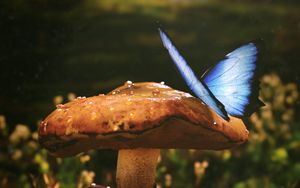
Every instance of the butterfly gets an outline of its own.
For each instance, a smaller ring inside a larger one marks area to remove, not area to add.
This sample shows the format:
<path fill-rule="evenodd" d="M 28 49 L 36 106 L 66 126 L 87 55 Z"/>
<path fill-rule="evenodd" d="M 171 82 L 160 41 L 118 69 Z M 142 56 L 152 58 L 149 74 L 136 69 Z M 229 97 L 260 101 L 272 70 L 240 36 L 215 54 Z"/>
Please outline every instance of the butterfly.
<path fill-rule="evenodd" d="M 159 33 L 163 44 L 169 53 L 170 56 L 188 86 L 193 92 L 200 99 L 220 116 L 227 121 L 230 119 L 228 115 L 242 118 L 250 115 L 264 104 L 258 99 L 258 82 L 254 79 L 257 68 L 258 47 L 253 43 L 249 43 L 242 46 L 227 54 L 225 59 L 218 62 L 215 66 L 208 70 L 202 75 L 200 81 L 191 68 L 176 48 L 166 33 L 159 27 Z"/>

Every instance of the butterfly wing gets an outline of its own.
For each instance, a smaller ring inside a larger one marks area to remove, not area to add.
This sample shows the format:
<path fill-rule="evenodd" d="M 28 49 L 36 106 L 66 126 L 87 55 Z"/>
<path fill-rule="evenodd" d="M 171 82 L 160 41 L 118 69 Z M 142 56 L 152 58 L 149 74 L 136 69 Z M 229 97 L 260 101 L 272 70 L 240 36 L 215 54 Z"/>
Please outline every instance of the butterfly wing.
<path fill-rule="evenodd" d="M 162 40 L 164 46 L 168 51 L 174 63 L 185 81 L 191 90 L 206 104 L 211 108 L 219 115 L 223 118 L 227 120 L 229 120 L 229 118 L 223 104 L 217 99 L 216 98 L 208 88 L 200 81 L 198 79 L 183 57 L 180 54 L 172 42 L 166 34 L 166 33 L 159 29 L 160 36 Z"/>
<path fill-rule="evenodd" d="M 253 90 L 253 78 L 255 73 L 256 67 L 257 53 L 257 48 L 254 43 L 250 43 L 240 47 L 227 55 L 225 60 L 220 61 L 217 65 L 207 72 L 202 76 L 202 80 L 218 100 L 224 105 L 226 110 L 230 115 L 235 116 L 241 117 L 245 115 L 247 106 L 250 105 L 250 100 Z"/>

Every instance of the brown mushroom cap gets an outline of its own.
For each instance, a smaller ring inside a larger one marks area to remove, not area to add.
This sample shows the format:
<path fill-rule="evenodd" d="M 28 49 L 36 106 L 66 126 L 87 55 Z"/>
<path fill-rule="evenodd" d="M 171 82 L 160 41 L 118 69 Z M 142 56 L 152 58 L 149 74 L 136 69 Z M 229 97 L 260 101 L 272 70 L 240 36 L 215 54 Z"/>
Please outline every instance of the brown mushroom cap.
<path fill-rule="evenodd" d="M 40 124 L 39 131 L 39 139 L 41 144 L 53 154 L 60 157 L 69 156 L 93 149 L 109 148 L 114 149 L 155 148 L 180 148 L 207 149 L 218 150 L 233 147 L 246 141 L 248 137 L 248 131 L 242 121 L 237 118 L 231 117 L 229 122 L 221 118 L 200 100 L 187 93 L 175 90 L 163 84 L 149 82 L 132 84 L 128 81 L 125 85 L 118 88 L 106 95 L 102 95 L 86 98 L 78 98 L 73 101 L 63 105 L 58 105 L 56 109 Z"/>

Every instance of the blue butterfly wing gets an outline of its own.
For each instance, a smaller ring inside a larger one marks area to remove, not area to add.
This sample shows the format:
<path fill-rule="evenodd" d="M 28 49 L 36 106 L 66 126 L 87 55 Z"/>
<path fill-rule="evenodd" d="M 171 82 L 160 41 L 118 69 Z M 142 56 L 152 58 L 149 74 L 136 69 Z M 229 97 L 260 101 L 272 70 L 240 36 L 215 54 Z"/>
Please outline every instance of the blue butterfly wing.
<path fill-rule="evenodd" d="M 200 81 L 198 79 L 183 57 L 180 54 L 172 42 L 166 34 L 160 29 L 159 30 L 160 36 L 162 40 L 164 46 L 168 51 L 174 63 L 187 84 L 192 91 L 206 104 L 211 108 L 219 115 L 223 118 L 227 120 L 229 120 L 229 118 L 223 104 L 219 101 L 218 100 L 206 86 Z M 212 80 L 214 79 L 213 77 Z"/>
<path fill-rule="evenodd" d="M 224 105 L 226 110 L 230 115 L 235 116 L 241 117 L 245 115 L 246 111 L 246 107 L 250 104 L 250 97 L 252 93 L 252 89 L 253 77 L 255 73 L 256 67 L 257 53 L 257 47 L 252 43 L 242 46 L 227 55 L 225 60 L 220 61 L 217 65 L 207 72 L 202 76 L 202 80 L 218 100 Z"/>

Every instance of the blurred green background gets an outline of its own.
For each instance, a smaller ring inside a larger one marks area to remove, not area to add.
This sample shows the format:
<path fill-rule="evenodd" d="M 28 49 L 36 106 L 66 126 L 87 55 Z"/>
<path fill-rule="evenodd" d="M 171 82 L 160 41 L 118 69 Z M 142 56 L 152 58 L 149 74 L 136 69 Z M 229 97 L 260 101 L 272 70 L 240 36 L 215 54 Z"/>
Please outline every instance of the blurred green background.
<path fill-rule="evenodd" d="M 92 151 L 85 155 L 64 159 L 55 159 L 39 146 L 37 140 L 37 123 L 55 108 L 55 104 L 71 100 L 75 96 L 91 96 L 107 92 L 129 80 L 134 82 L 145 81 L 163 81 L 172 88 L 190 92 L 173 66 L 171 61 L 160 41 L 157 29 L 157 22 L 163 25 L 191 66 L 199 75 L 238 46 L 257 39 L 263 39 L 264 49 L 259 61 L 260 65 L 259 75 L 262 82 L 261 97 L 267 105 L 251 117 L 247 126 L 250 130 L 249 142 L 231 150 L 221 151 L 167 150 L 163 152 L 157 171 L 157 182 L 159 187 L 296 187 L 300 186 L 300 160 L 299 95 L 300 5 L 298 0 L 189 0 L 185 1 L 181 0 L 129 0 L 125 2 L 120 0 L 63 0 L 59 1 L 41 0 L 5 0 L 0 3 L 0 130 L 0 187 L 85 187 L 92 182 L 113 186 L 117 152 L 113 151 Z"/>

